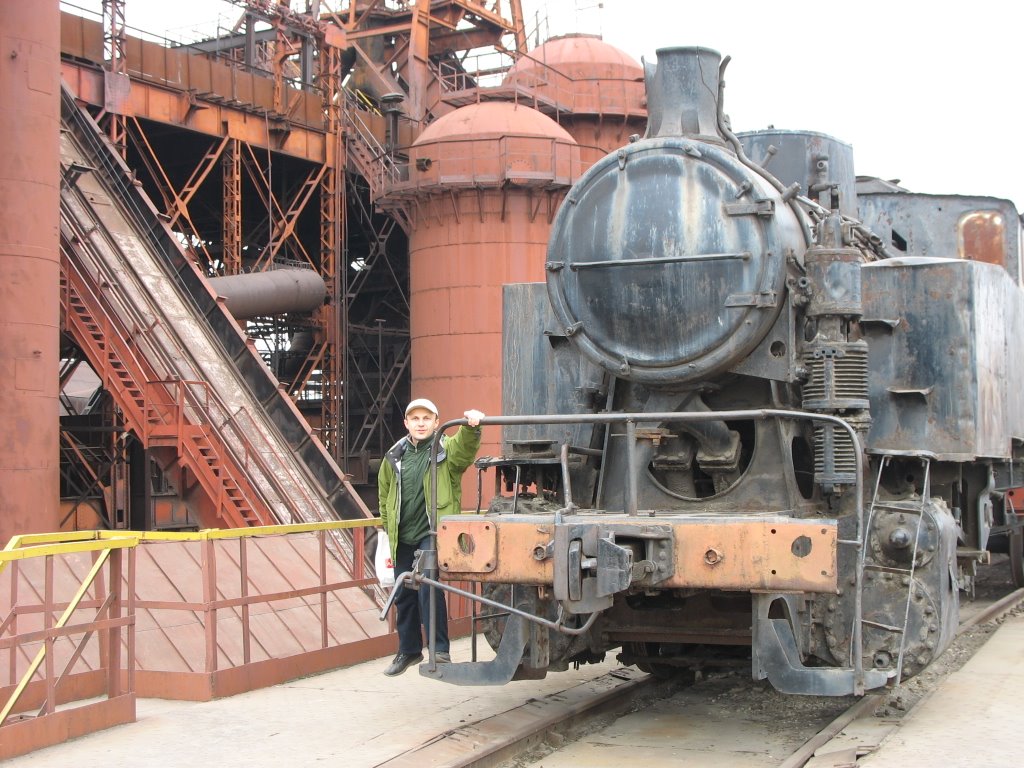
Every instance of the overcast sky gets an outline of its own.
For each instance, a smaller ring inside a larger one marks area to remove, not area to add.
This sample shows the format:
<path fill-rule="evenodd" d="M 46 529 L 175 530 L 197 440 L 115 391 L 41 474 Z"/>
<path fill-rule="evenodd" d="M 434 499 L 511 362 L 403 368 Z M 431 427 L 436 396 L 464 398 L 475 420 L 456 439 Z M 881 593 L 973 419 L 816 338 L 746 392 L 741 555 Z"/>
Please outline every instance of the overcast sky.
<path fill-rule="evenodd" d="M 736 131 L 769 127 L 822 131 L 853 145 L 856 173 L 898 179 L 912 191 L 985 195 L 1008 198 L 1024 211 L 1024 37 L 1021 32 L 1024 13 L 1021 3 L 990 0 L 927 2 L 920 0 L 860 0 L 856 3 L 737 0 L 715 4 L 666 0 L 523 0 L 525 6 L 547 15 L 563 29 L 599 32 L 605 40 L 635 57 L 652 60 L 660 46 L 705 45 L 733 58 L 726 72 L 725 108 Z"/>
<path fill-rule="evenodd" d="M 692 45 L 711 47 L 733 58 L 726 73 L 726 110 L 736 131 L 768 127 L 821 131 L 853 145 L 856 173 L 900 180 L 911 191 L 1003 196 L 1024 210 L 1024 97 L 1021 92 L 1024 69 L 1023 9 L 1016 0 L 927 1 L 923 0 L 860 0 L 856 3 L 741 0 L 717 3 L 675 0 L 522 0 L 530 31 L 538 21 L 553 34 L 592 32 L 636 58 L 653 60 L 658 47 Z M 127 24 L 182 39 L 206 25 L 231 25 L 241 11 L 225 0 L 126 0 Z M 76 0 L 78 5 L 99 8 L 101 0 Z"/>

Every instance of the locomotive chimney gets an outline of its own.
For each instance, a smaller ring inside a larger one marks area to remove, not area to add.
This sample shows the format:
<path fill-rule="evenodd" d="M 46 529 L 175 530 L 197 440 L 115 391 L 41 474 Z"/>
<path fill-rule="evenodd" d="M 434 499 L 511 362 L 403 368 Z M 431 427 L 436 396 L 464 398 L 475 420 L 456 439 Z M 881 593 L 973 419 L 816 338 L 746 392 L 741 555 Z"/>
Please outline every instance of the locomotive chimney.
<path fill-rule="evenodd" d="M 722 57 L 717 51 L 700 47 L 675 47 L 658 49 L 656 65 L 644 62 L 648 107 L 648 127 L 645 138 L 681 136 L 719 144 L 727 143 L 718 125 L 719 71 Z"/>

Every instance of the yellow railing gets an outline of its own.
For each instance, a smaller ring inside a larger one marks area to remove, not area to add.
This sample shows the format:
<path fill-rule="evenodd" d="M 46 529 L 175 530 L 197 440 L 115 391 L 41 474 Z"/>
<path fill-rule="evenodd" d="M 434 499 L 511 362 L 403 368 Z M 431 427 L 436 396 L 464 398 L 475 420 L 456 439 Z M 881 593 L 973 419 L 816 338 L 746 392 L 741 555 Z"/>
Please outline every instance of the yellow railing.
<path fill-rule="evenodd" d="M 201 675 L 218 674 L 217 610 L 236 609 L 242 611 L 244 658 L 230 666 L 250 664 L 248 606 L 291 598 L 320 596 L 323 644 L 315 651 L 324 652 L 329 642 L 326 604 L 329 593 L 348 588 L 367 590 L 376 583 L 373 575 L 362 572 L 364 534 L 352 536 L 358 553 L 348 578 L 331 583 L 327 577 L 328 539 L 347 529 L 363 529 L 379 525 L 378 519 L 185 532 L 125 531 L 90 531 L 29 534 L 14 537 L 0 553 L 0 577 L 11 563 L 45 557 L 38 583 L 31 584 L 29 600 L 18 600 L 19 567 L 10 575 L 10 609 L 0 616 L 0 649 L 9 652 L 9 685 L 0 687 L 9 695 L 0 699 L 0 759 L 68 738 L 67 726 L 60 720 L 73 710 L 57 709 L 64 700 L 96 698 L 97 675 L 105 682 L 106 700 L 88 704 L 95 716 L 87 718 L 96 729 L 134 720 L 136 688 L 135 651 L 136 612 L 150 608 L 177 609 L 202 615 L 206 639 L 206 658 Z M 245 539 L 304 533 L 317 533 L 320 564 L 310 583 L 285 592 L 256 594 L 242 565 L 239 575 L 241 597 L 222 597 L 212 549 L 216 541 L 239 540 L 241 562 L 245 562 Z M 196 542 L 203 544 L 201 574 L 204 595 L 201 602 L 160 603 L 138 599 L 136 587 L 136 549 L 143 543 Z M 89 570 L 69 600 L 63 597 L 80 577 L 59 586 L 53 559 L 93 552 Z M 75 670 L 93 681 L 87 690 L 73 679 L 72 668 L 80 661 L 93 634 L 99 639 L 99 669 Z M 54 644 L 71 643 L 63 669 L 55 660 Z M 32 660 L 19 676 L 17 654 L 27 648 Z M 77 610 L 95 610 L 94 616 L 72 620 Z M 29 627 L 18 627 L 18 616 L 29 618 Z M 20 714 L 40 705 L 35 716 Z M 23 699 L 29 688 L 35 689 L 27 704 Z M 320 657 L 318 663 L 325 667 L 330 661 Z M 61 703 L 56 695 L 61 682 Z"/>

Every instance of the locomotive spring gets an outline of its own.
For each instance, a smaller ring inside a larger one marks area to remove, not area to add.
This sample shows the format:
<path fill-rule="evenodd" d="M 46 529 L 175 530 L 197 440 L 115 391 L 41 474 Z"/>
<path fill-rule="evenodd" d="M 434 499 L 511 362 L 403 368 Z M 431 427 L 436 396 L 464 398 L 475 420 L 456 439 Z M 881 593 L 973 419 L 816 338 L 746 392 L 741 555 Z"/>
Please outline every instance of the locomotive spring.
<path fill-rule="evenodd" d="M 855 482 L 856 474 L 856 458 L 854 446 L 849 434 L 843 430 L 837 430 L 834 425 L 826 424 L 814 428 L 814 448 L 815 482 L 824 485 L 843 485 Z"/>
<path fill-rule="evenodd" d="M 867 344 L 862 341 L 852 342 L 837 342 L 813 347 L 804 353 L 804 365 L 809 375 L 803 388 L 802 402 L 804 409 L 822 412 L 868 408 L 868 373 Z"/>

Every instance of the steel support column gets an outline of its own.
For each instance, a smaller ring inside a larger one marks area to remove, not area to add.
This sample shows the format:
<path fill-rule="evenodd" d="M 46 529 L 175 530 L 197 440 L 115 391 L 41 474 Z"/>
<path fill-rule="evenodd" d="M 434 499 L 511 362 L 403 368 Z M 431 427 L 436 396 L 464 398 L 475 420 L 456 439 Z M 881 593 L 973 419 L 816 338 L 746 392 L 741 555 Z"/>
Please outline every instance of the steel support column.
<path fill-rule="evenodd" d="M 104 55 L 107 72 L 105 80 L 104 108 L 108 116 L 108 134 L 112 143 L 122 157 L 126 156 L 127 144 L 126 140 L 127 126 L 127 119 L 123 108 L 130 82 L 127 71 L 127 58 L 125 48 L 125 0 L 102 0 Z"/>
<path fill-rule="evenodd" d="M 223 235 L 221 259 L 225 276 L 241 273 L 242 233 L 242 192 L 241 151 L 240 140 L 230 139 L 224 151 L 222 159 L 223 191 Z"/>
<path fill-rule="evenodd" d="M 320 335 L 323 341 L 321 405 L 321 441 L 347 474 L 349 469 L 342 437 L 343 410 L 347 399 L 342 397 L 342 388 L 347 382 L 344 353 L 348 308 L 344 283 L 347 270 L 338 268 L 339 256 L 343 256 L 345 237 L 345 185 L 344 181 L 345 151 L 341 133 L 341 114 L 342 102 L 339 50 L 324 41 L 319 49 L 320 85 L 325 115 L 328 153 L 320 186 L 320 273 L 328 287 L 330 299 L 318 314 Z"/>

